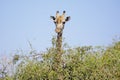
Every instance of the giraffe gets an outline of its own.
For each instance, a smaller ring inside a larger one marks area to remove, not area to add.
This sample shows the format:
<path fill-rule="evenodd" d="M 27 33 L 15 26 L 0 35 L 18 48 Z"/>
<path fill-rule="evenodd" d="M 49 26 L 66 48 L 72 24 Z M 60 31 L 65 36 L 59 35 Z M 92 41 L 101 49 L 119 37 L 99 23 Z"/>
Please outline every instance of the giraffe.
<path fill-rule="evenodd" d="M 70 16 L 69 16 L 65 18 L 65 12 L 64 10 L 62 15 L 59 15 L 59 11 L 56 12 L 56 17 L 52 16 L 51 15 L 51 20 L 52 18 L 56 26 L 55 32 L 57 33 L 61 33 L 63 31 L 65 23 L 70 20 Z"/>
<path fill-rule="evenodd" d="M 66 12 L 64 10 L 62 15 L 59 15 L 59 11 L 56 11 L 56 16 L 54 17 L 55 16 L 50 16 L 51 18 L 54 22 L 56 26 L 55 31 L 57 34 L 57 42 L 56 43 L 57 53 L 61 55 L 62 54 L 61 50 L 62 44 L 62 35 L 65 23 L 70 20 L 70 16 L 66 17 L 65 18 L 65 14 Z"/>
<path fill-rule="evenodd" d="M 70 20 L 70 16 L 66 17 L 65 18 L 65 13 L 66 13 L 64 10 L 62 15 L 59 15 L 59 11 L 56 11 L 56 16 L 50 16 L 54 23 L 55 23 L 56 29 L 55 27 L 55 31 L 57 34 L 56 47 L 56 53 L 58 54 L 54 54 L 57 56 L 54 56 L 54 60 L 55 60 L 53 64 L 53 70 L 54 70 L 59 73 L 59 67 L 61 64 L 61 63 L 63 63 L 63 61 L 61 59 L 62 53 L 63 55 L 62 48 L 62 35 L 64 27 L 66 22 Z M 60 74 L 58 78 L 58 80 L 63 80 L 63 77 L 62 76 L 64 75 Z M 63 65 L 65 64 L 62 64 Z"/>
<path fill-rule="evenodd" d="M 61 62 L 62 50 L 62 35 L 64 27 L 66 22 L 70 20 L 70 16 L 65 17 L 65 13 L 66 13 L 64 10 L 62 15 L 59 15 L 59 11 L 56 11 L 56 16 L 50 16 L 54 23 L 55 23 L 56 29 L 55 27 L 55 31 L 57 34 L 56 47 L 57 52 L 56 50 L 57 53 L 55 59 L 57 63 L 55 65 L 55 69 L 56 71 L 59 65 L 62 61 Z"/>

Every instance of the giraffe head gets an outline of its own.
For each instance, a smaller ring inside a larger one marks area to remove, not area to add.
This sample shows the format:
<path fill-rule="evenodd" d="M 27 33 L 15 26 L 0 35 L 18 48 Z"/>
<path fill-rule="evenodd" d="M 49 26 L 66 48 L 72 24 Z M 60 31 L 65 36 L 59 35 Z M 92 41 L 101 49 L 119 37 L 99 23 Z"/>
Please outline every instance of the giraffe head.
<path fill-rule="evenodd" d="M 55 18 L 54 16 L 51 16 L 51 20 L 52 18 L 56 26 L 56 30 L 55 28 L 56 33 L 58 33 L 62 32 L 62 31 L 64 28 L 65 23 L 70 20 L 70 16 L 66 17 L 65 16 L 65 12 L 64 10 L 62 15 L 59 15 L 59 11 L 57 11 L 56 14 Z"/>

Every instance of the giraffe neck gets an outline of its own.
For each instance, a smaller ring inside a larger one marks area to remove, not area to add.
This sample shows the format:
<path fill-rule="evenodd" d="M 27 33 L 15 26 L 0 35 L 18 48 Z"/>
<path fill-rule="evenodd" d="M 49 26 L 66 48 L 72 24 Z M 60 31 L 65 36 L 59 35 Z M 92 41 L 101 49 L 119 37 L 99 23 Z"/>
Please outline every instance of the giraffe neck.
<path fill-rule="evenodd" d="M 57 40 L 56 44 L 57 52 L 59 55 L 62 55 L 62 32 L 61 32 L 57 34 Z"/>

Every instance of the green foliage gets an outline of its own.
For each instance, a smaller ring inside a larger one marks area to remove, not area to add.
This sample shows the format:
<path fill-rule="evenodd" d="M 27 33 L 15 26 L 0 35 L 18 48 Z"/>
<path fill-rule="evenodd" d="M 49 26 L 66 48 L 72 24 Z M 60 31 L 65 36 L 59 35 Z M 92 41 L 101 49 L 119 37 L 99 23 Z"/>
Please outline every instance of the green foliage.
<path fill-rule="evenodd" d="M 13 60 L 13 64 L 15 64 L 19 59 L 19 55 L 14 55 Z"/>
<path fill-rule="evenodd" d="M 34 50 L 32 51 L 30 51 L 30 55 L 25 56 L 21 56 L 19 59 L 19 63 L 12 78 L 8 77 L 5 78 L 5 80 L 59 80 L 57 79 L 62 80 L 120 80 L 120 42 L 117 42 L 112 45 L 113 46 L 108 46 L 107 48 L 97 47 L 93 48 L 92 46 L 85 46 L 73 48 L 67 48 L 63 50 L 63 55 L 62 55 L 59 63 L 57 62 L 56 57 L 58 57 L 56 52 L 55 43 L 54 44 L 55 39 L 53 39 L 53 43 L 52 41 L 53 47 L 47 49 L 46 52 L 39 54 Z M 15 55 L 14 58 L 16 57 Z"/>

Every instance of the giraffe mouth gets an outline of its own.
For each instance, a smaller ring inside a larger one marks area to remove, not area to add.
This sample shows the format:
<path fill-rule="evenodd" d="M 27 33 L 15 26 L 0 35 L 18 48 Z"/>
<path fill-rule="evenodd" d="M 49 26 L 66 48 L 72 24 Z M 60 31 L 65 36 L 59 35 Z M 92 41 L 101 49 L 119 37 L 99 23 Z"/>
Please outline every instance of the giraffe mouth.
<path fill-rule="evenodd" d="M 57 33 L 61 32 L 61 29 L 60 28 L 56 28 L 55 31 Z"/>

